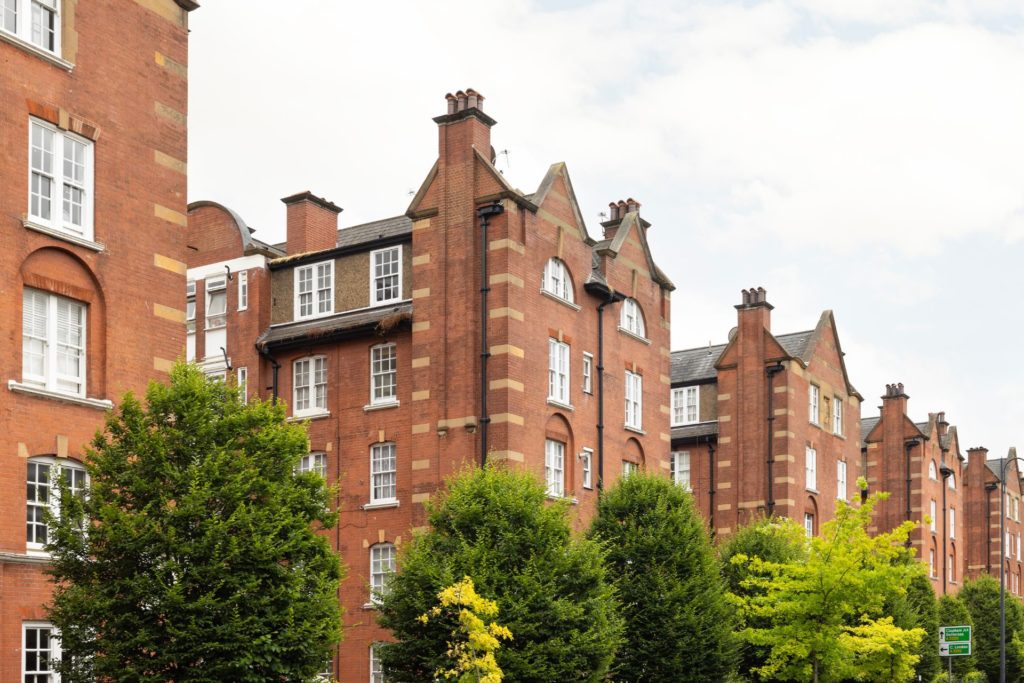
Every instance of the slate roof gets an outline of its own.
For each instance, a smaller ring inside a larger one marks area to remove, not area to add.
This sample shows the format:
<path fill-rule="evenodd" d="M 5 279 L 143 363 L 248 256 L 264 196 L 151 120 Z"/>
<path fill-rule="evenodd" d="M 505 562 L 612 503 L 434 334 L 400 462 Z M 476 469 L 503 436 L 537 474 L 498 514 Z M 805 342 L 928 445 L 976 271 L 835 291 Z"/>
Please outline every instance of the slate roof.
<path fill-rule="evenodd" d="M 382 239 L 403 235 L 411 234 L 412 228 L 412 220 L 406 216 L 402 215 L 338 229 L 336 243 L 336 247 L 352 247 Z M 270 246 L 284 254 L 288 242 L 281 242 Z M 288 256 L 295 256 L 293 253 Z"/>
<path fill-rule="evenodd" d="M 266 349 L 270 347 L 285 346 L 292 342 L 312 340 L 322 337 L 331 337 L 377 325 L 389 318 L 396 316 L 412 316 L 412 303 L 405 303 L 395 306 L 389 306 L 366 310 L 342 313 L 327 317 L 311 320 L 287 323 L 272 326 L 260 335 L 256 342 L 259 348 Z"/>
<path fill-rule="evenodd" d="M 860 444 L 862 448 L 866 445 L 866 438 L 878 423 L 880 420 L 880 416 L 877 417 L 861 418 L 860 433 Z"/>
<path fill-rule="evenodd" d="M 671 352 L 671 384 L 702 382 L 713 380 L 718 376 L 715 366 L 728 344 L 721 344 Z M 788 354 L 804 361 L 808 360 L 809 343 L 815 330 L 798 332 L 780 335 L 776 338 Z"/>
<path fill-rule="evenodd" d="M 810 360 L 809 353 L 810 342 L 815 331 L 814 329 L 805 331 L 780 335 L 776 336 L 775 338 L 789 355 L 799 358 L 806 362 Z"/>
<path fill-rule="evenodd" d="M 706 422 L 688 425 L 671 427 L 671 436 L 672 440 L 692 439 L 705 436 L 717 436 L 719 429 L 719 425 L 717 421 Z"/>

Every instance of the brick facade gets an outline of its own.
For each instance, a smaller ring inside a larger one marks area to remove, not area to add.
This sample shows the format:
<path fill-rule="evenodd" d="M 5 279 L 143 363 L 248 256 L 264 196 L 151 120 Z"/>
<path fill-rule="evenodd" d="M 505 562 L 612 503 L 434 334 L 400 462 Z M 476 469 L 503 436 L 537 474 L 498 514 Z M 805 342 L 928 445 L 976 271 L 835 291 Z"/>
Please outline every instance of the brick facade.
<path fill-rule="evenodd" d="M 1000 562 L 1003 562 L 1007 593 L 1023 596 L 1022 583 L 1024 549 L 1021 545 L 1024 526 L 1021 521 L 1024 486 L 1015 448 L 1010 448 L 1006 458 L 989 459 L 987 448 L 976 447 L 968 450 L 965 495 L 968 514 L 967 521 L 968 546 L 967 551 L 967 577 L 974 578 L 987 573 L 998 579 L 1000 574 Z M 1003 500 L 1004 530 L 1004 556 L 1000 558 L 1000 512 L 1001 476 L 1005 468 L 1006 495 Z"/>
<path fill-rule="evenodd" d="M 22 629 L 25 622 L 46 620 L 43 605 L 50 595 L 42 543 L 45 524 L 26 525 L 27 516 L 43 509 L 30 504 L 26 484 L 29 471 L 36 467 L 33 501 L 42 502 L 46 487 L 39 469 L 78 467 L 85 444 L 102 424 L 105 410 L 126 391 L 143 392 L 149 379 L 162 378 L 182 349 L 184 312 L 187 77 L 188 0 L 120 0 L 104 3 L 57 1 L 52 43 L 29 32 L 31 6 L 24 2 L 15 32 L 0 29 L 0 176 L 0 273 L 0 293 L 6 305 L 0 309 L 0 372 L 4 380 L 0 398 L 0 681 L 22 680 Z M 71 323 L 61 322 L 69 307 Z"/>

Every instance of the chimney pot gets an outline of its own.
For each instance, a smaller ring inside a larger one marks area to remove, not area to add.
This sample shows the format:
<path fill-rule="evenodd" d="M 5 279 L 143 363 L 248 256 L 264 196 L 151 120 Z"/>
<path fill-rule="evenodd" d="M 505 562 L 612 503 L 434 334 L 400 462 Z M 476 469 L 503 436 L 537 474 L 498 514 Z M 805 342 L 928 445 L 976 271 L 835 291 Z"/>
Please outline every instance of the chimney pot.
<path fill-rule="evenodd" d="M 452 114 L 456 112 L 457 103 L 456 98 L 452 93 L 446 93 L 445 97 L 447 101 L 447 113 Z"/>
<path fill-rule="evenodd" d="M 614 202 L 609 202 L 609 220 L 612 221 L 619 219 L 618 210 L 618 205 Z"/>

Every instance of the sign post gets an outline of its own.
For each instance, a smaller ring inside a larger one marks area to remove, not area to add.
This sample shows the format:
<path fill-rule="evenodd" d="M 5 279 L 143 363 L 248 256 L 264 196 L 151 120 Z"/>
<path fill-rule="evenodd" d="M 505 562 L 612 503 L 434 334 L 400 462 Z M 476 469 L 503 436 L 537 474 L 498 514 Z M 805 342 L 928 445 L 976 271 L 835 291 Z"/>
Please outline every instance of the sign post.
<path fill-rule="evenodd" d="M 952 681 L 952 656 L 968 656 L 972 654 L 972 627 L 968 625 L 944 626 L 939 628 L 939 655 L 947 658 L 949 681 Z"/>

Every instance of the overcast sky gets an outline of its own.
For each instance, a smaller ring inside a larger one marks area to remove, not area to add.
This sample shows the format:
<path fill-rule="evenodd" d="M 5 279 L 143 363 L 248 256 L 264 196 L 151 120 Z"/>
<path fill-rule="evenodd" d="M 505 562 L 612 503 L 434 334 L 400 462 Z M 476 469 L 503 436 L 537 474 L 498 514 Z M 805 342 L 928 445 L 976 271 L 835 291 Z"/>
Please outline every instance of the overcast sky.
<path fill-rule="evenodd" d="M 658 262 L 678 287 L 673 296 L 673 349 L 725 342 L 743 287 L 766 287 L 776 333 L 811 329 L 825 308 L 834 311 L 852 382 L 865 397 L 863 416 L 875 416 L 886 382 L 904 382 L 915 420 L 942 409 L 958 428 L 962 449 L 984 444 L 995 457 L 1024 442 L 1024 289 L 1020 265 L 1024 247 L 1024 4 L 1017 0 L 797 0 L 728 2 L 611 0 L 372 2 L 321 0 L 207 0 L 191 15 L 189 200 L 216 200 L 239 212 L 265 242 L 284 240 L 284 196 L 307 189 L 342 205 L 341 226 L 402 214 L 437 156 L 437 132 L 432 117 L 445 112 L 444 93 L 471 87 L 486 95 L 485 110 L 499 122 L 491 134 L 500 168 L 516 187 L 531 193 L 552 162 L 566 161 L 592 237 L 610 200 L 639 199 Z"/>

